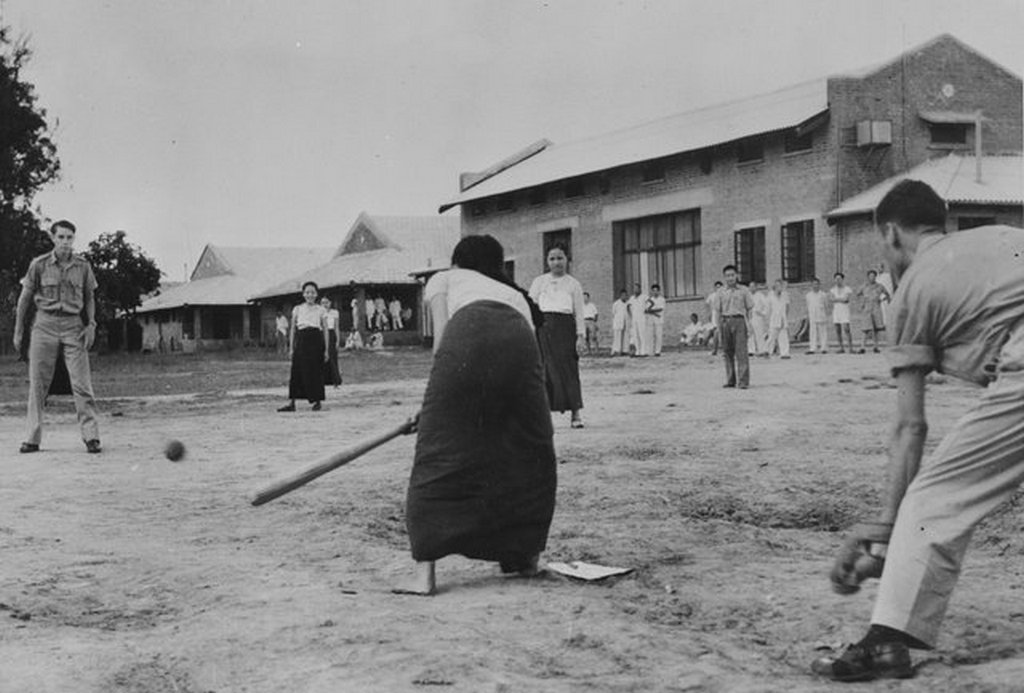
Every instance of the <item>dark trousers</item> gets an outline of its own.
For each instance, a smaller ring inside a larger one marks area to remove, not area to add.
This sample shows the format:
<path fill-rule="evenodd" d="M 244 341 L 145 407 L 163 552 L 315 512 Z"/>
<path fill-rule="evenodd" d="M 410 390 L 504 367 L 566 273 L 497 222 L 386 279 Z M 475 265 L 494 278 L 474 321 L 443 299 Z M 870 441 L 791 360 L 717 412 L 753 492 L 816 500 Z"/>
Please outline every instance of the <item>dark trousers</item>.
<path fill-rule="evenodd" d="M 723 316 L 720 320 L 720 343 L 722 350 L 726 373 L 726 386 L 749 387 L 748 331 L 746 320 L 740 317 L 729 317 Z"/>

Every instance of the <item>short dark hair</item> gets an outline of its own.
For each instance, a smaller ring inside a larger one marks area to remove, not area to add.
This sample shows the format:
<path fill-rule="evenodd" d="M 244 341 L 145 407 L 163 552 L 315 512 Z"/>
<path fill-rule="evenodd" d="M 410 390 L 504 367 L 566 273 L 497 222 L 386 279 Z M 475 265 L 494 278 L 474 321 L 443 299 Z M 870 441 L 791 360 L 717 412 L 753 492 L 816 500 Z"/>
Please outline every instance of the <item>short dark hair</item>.
<path fill-rule="evenodd" d="M 71 221 L 64 219 L 59 220 L 52 224 L 50 231 L 51 234 L 55 234 L 58 228 L 65 228 L 69 230 L 74 234 L 76 234 L 77 230 L 75 226 Z"/>
<path fill-rule="evenodd" d="M 590 293 L 586 291 L 584 291 L 583 294 L 583 296 L 588 297 L 590 297 Z"/>
<path fill-rule="evenodd" d="M 904 227 L 933 226 L 945 227 L 946 217 L 946 202 L 928 185 L 920 181 L 907 179 L 899 182 L 882 198 L 875 212 L 876 223 L 882 225 L 892 222 Z"/>
<path fill-rule="evenodd" d="M 660 284 L 656 283 L 653 283 L 651 286 L 651 290 L 656 289 L 660 290 L 661 288 Z"/>
<path fill-rule="evenodd" d="M 310 280 L 305 282 L 301 286 L 301 290 L 303 294 L 307 286 L 312 286 L 319 295 L 319 288 L 316 282 Z"/>
<path fill-rule="evenodd" d="M 878 274 L 876 270 L 870 269 L 866 272 L 867 276 L 872 276 L 877 277 Z"/>
<path fill-rule="evenodd" d="M 691 313 L 690 316 L 691 319 L 695 321 L 699 319 L 698 314 L 696 313 Z"/>
<path fill-rule="evenodd" d="M 717 279 L 714 283 L 714 286 L 718 287 L 723 285 L 723 282 L 718 280 Z"/>
<path fill-rule="evenodd" d="M 737 267 L 733 264 L 729 264 L 725 266 L 724 266 L 722 272 L 723 270 L 723 274 L 731 270 L 734 272 L 738 272 Z"/>
<path fill-rule="evenodd" d="M 834 278 L 838 278 L 837 277 L 845 279 L 845 274 L 841 272 L 837 272 L 834 274 Z"/>

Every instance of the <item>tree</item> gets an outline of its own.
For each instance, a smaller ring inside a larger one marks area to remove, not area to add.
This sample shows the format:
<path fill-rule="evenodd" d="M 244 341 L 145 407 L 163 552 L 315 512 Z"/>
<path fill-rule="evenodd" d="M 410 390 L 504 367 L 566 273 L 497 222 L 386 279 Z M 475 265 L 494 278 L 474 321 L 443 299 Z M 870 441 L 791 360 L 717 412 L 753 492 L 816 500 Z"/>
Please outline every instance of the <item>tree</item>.
<path fill-rule="evenodd" d="M 156 264 L 141 248 L 126 241 L 126 231 L 119 230 L 113 233 L 105 233 L 89 243 L 89 249 L 82 254 L 91 264 L 97 281 L 96 304 L 96 320 L 101 324 L 117 318 L 118 312 L 127 317 L 134 316 L 136 310 L 141 304 L 143 296 L 157 289 L 160 282 L 161 273 Z"/>
<path fill-rule="evenodd" d="M 0 26 L 0 335 L 11 333 L 15 305 L 20 288 L 20 281 L 33 257 L 46 251 L 51 247 L 48 235 L 41 228 L 38 209 L 33 209 L 32 200 L 38 190 L 58 177 L 60 167 L 55 145 L 50 136 L 45 110 L 38 106 L 33 85 L 21 79 L 21 71 L 31 55 L 24 39 L 12 42 L 7 28 Z M 6 350 L 9 340 L 4 336 L 0 350 Z"/>

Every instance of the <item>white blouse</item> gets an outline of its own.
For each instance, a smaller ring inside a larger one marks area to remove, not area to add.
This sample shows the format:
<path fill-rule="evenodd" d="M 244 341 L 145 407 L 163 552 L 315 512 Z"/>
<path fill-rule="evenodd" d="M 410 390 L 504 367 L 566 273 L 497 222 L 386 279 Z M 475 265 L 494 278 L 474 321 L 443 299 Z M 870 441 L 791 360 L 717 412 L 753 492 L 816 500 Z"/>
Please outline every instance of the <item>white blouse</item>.
<path fill-rule="evenodd" d="M 492 279 L 478 272 L 455 267 L 438 273 L 431 277 L 425 288 L 424 297 L 428 303 L 436 296 L 445 294 L 449 319 L 461 308 L 475 301 L 492 300 L 505 304 L 517 310 L 532 327 L 533 323 L 528 303 L 521 293 L 512 287 Z"/>
<path fill-rule="evenodd" d="M 581 284 L 573 277 L 567 274 L 560 277 L 554 277 L 551 272 L 537 277 L 532 283 L 529 292 L 530 297 L 536 302 L 542 312 L 562 313 L 575 316 L 577 335 L 584 335 L 586 331 L 583 314 L 583 294 Z"/>
<path fill-rule="evenodd" d="M 322 328 L 322 321 L 325 319 L 326 311 L 321 305 L 317 304 L 310 305 L 304 302 L 294 307 L 293 312 L 293 324 L 296 330 L 306 328 Z"/>

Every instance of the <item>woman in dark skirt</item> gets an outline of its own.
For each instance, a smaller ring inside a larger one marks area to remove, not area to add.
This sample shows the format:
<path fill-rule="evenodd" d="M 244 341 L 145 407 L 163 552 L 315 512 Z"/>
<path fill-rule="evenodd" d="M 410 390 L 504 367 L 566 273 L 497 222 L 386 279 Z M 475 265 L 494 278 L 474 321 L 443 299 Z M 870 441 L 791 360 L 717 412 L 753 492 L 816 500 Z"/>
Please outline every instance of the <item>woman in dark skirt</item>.
<path fill-rule="evenodd" d="M 295 412 L 295 399 L 305 399 L 311 403 L 313 411 L 319 411 L 325 395 L 323 367 L 328 357 L 325 320 L 326 312 L 317 302 L 318 287 L 313 281 L 303 283 L 302 290 L 304 302 L 293 308 L 290 332 L 289 351 L 291 358 L 291 368 L 289 384 L 289 404 L 277 409 L 281 412 Z"/>
<path fill-rule="evenodd" d="M 452 554 L 500 563 L 502 572 L 528 576 L 537 574 L 539 556 L 545 547 L 555 502 L 556 470 L 552 429 L 544 388 L 543 371 L 533 326 L 541 317 L 524 293 L 503 272 L 503 249 L 491 236 L 470 236 L 462 239 L 453 252 L 452 269 L 433 276 L 424 291 L 434 320 L 434 360 L 419 418 L 414 464 L 408 489 L 406 521 L 416 570 L 413 577 L 394 592 L 429 595 L 436 590 L 435 561 Z"/>
<path fill-rule="evenodd" d="M 529 292 L 530 296 L 539 306 L 544 315 L 544 324 L 538 334 L 544 362 L 547 392 L 551 411 L 563 412 L 567 410 L 571 411 L 571 427 L 580 428 L 584 426 L 580 413 L 583 406 L 578 364 L 579 355 L 585 346 L 585 323 L 583 315 L 583 293 L 581 284 L 567 273 L 568 257 L 564 246 L 557 244 L 548 251 L 546 260 L 550 271 L 534 279 Z"/>
<path fill-rule="evenodd" d="M 331 301 L 326 295 L 320 299 L 320 305 L 325 309 L 325 327 L 328 343 L 328 358 L 323 367 L 323 374 L 325 385 L 330 385 L 336 388 L 342 384 L 342 376 L 338 364 L 338 346 L 340 342 L 340 313 L 332 307 Z"/>

